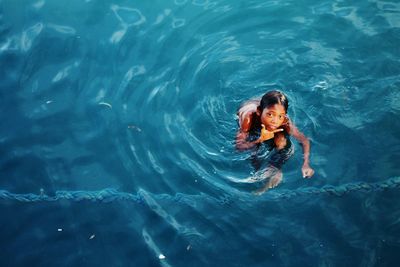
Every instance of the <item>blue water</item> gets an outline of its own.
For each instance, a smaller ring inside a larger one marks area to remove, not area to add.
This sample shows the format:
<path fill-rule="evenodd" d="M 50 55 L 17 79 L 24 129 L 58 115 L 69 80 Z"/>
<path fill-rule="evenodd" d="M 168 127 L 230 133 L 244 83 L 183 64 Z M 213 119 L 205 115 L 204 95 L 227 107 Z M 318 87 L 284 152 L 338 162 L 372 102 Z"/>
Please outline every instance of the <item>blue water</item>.
<path fill-rule="evenodd" d="M 156 1 L 52 1 L 48 0 L 26 1 L 0 0 L 0 266 L 397 266 L 400 259 L 400 203 L 398 199 L 400 184 L 400 3 L 396 1 L 267 1 L 160 0 Z M 234 114 L 243 101 L 259 96 L 270 89 L 279 89 L 289 97 L 289 116 L 310 139 L 312 144 L 311 163 L 316 173 L 312 179 L 301 178 L 302 151 L 298 143 L 294 142 L 296 153 L 283 167 L 284 183 L 259 197 L 252 194 L 258 185 L 245 185 L 234 182 L 252 176 L 251 152 L 238 153 L 233 145 L 238 123 Z"/>

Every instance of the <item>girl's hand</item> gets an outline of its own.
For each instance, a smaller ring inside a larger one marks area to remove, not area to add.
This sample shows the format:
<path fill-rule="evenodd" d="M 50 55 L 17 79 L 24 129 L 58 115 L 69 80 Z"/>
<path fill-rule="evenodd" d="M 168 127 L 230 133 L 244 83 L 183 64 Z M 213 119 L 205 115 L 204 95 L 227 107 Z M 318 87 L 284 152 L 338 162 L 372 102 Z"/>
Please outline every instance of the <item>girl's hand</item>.
<path fill-rule="evenodd" d="M 308 165 L 303 165 L 302 170 L 303 179 L 304 178 L 311 178 L 313 176 L 314 172 L 314 170 L 307 164 Z"/>
<path fill-rule="evenodd" d="M 283 131 L 285 129 L 278 129 L 271 131 L 269 131 L 266 129 L 264 124 L 261 124 L 262 128 L 261 130 L 261 134 L 258 140 L 259 144 L 260 143 L 267 140 L 272 139 L 274 137 L 274 133 Z"/>

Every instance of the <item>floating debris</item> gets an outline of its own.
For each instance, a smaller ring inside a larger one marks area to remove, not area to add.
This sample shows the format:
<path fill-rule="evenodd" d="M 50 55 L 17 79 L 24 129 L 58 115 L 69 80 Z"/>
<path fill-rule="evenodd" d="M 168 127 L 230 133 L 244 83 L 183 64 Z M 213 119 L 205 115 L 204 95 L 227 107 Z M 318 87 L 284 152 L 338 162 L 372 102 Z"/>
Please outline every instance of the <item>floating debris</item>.
<path fill-rule="evenodd" d="M 191 245 L 188 245 L 186 249 L 188 252 L 191 248 Z"/>
<path fill-rule="evenodd" d="M 95 236 L 95 234 L 92 234 L 89 238 L 91 241 Z"/>
<path fill-rule="evenodd" d="M 163 254 L 160 254 L 159 257 L 160 260 L 162 260 L 166 258 Z"/>
<path fill-rule="evenodd" d="M 56 229 L 59 231 L 57 232 L 62 232 L 64 230 L 61 228 Z"/>
<path fill-rule="evenodd" d="M 108 107 L 112 109 L 112 105 L 108 103 L 104 102 L 101 102 L 97 104 L 102 105 L 103 105 Z"/>
<path fill-rule="evenodd" d="M 46 104 L 49 104 L 53 102 L 52 100 L 48 100 L 50 101 L 46 101 Z"/>

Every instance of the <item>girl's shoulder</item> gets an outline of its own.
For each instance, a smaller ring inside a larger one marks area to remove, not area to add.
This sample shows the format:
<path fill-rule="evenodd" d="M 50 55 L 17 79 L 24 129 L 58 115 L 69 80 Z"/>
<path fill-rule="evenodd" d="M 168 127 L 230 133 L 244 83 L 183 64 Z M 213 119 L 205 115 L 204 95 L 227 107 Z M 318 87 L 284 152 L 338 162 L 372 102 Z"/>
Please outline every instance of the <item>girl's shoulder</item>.
<path fill-rule="evenodd" d="M 257 116 L 256 117 L 257 108 L 259 104 L 259 102 L 252 100 L 250 100 L 241 105 L 241 106 L 237 112 L 237 115 L 239 120 L 239 124 L 243 131 L 249 131 L 255 121 Z"/>
<path fill-rule="evenodd" d="M 259 105 L 259 101 L 255 100 L 251 100 L 244 102 L 240 107 L 237 112 L 237 115 L 242 116 L 248 114 L 252 114 L 250 113 L 256 112 L 257 108 Z"/>

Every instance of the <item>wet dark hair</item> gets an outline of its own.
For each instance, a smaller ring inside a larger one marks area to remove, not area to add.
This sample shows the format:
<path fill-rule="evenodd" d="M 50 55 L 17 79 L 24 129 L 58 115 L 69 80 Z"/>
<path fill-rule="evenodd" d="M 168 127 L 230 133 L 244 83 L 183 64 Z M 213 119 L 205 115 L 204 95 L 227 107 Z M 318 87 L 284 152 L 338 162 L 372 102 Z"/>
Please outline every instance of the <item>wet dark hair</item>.
<path fill-rule="evenodd" d="M 270 91 L 264 94 L 261 99 L 260 104 L 258 108 L 262 111 L 266 108 L 267 108 L 276 104 L 280 104 L 285 108 L 285 112 L 287 112 L 288 108 L 288 102 L 289 102 L 287 98 L 282 92 L 274 90 L 275 91 Z"/>

